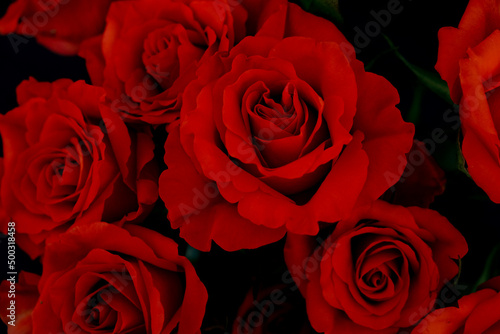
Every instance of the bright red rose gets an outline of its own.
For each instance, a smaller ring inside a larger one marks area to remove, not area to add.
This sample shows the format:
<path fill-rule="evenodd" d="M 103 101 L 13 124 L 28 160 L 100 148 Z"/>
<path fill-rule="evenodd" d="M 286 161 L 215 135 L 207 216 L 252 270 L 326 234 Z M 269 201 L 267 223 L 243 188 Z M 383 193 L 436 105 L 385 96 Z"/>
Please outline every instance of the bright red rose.
<path fill-rule="evenodd" d="M 65 79 L 52 83 L 41 83 L 31 80 L 23 82 L 17 89 L 19 106 L 0 118 L 0 132 L 3 143 L 3 166 L 4 172 L 1 182 L 1 206 L 8 216 L 16 222 L 17 242 L 30 256 L 35 257 L 42 253 L 44 241 L 50 234 L 59 233 L 65 230 L 72 224 L 82 224 L 103 220 L 121 225 L 126 222 L 140 222 L 148 213 L 157 199 L 158 166 L 154 159 L 152 135 L 148 129 L 127 128 L 121 119 L 107 107 L 99 104 L 105 94 L 102 89 L 87 85 L 82 81 L 74 83 Z"/>
<path fill-rule="evenodd" d="M 11 291 L 11 282 L 6 280 L 1 282 L 0 291 L 0 308 L 2 312 L 0 315 L 1 319 L 7 326 L 8 330 L 8 334 L 32 334 L 32 313 L 33 309 L 37 303 L 39 296 L 37 286 L 41 276 L 24 271 L 19 274 L 19 279 L 13 288 L 14 290 L 14 296 L 10 297 Z M 13 312 L 8 308 L 12 309 L 11 301 L 15 302 Z"/>
<path fill-rule="evenodd" d="M 169 169 L 160 176 L 160 195 L 166 205 L 172 227 L 181 229 L 180 234 L 190 245 L 201 250 L 208 250 L 212 240 L 226 250 L 257 247 L 279 240 L 287 230 L 294 233 L 315 235 L 318 231 L 318 222 L 335 222 L 348 215 L 356 201 L 374 201 L 398 180 L 387 180 L 386 173 L 401 175 L 398 165 L 412 146 L 413 125 L 404 122 L 396 105 L 399 100 L 397 92 L 391 84 L 382 77 L 364 71 L 362 62 L 348 60 L 336 42 L 318 42 L 310 38 L 292 37 L 281 40 L 267 37 L 247 37 L 234 48 L 228 57 L 215 57 L 200 67 L 198 80 L 191 83 L 185 91 L 180 123 L 172 124 L 165 146 L 165 161 Z"/>
<path fill-rule="evenodd" d="M 432 334 L 436 333 L 449 334 L 463 334 L 500 333 L 500 276 L 488 281 L 481 286 L 479 291 L 463 297 L 458 301 L 458 307 L 448 307 L 436 310 L 426 316 L 412 332 L 412 334 Z"/>
<path fill-rule="evenodd" d="M 186 86 L 194 77 L 197 63 L 218 51 L 227 51 L 240 39 L 244 36 L 247 13 L 239 3 L 235 6 L 227 0 L 185 0 L 180 1 L 170 0 L 161 1 L 151 0 L 142 1 L 124 1 L 113 3 L 109 9 L 106 28 L 102 35 L 85 43 L 80 54 L 87 60 L 87 67 L 94 84 L 102 85 L 106 89 L 108 101 L 113 109 L 118 111 L 127 120 L 138 120 L 154 124 L 169 123 L 178 117 L 181 101 L 181 94 Z"/>
<path fill-rule="evenodd" d="M 33 333 L 149 333 L 153 334 L 166 333 L 192 334 L 199 332 L 208 296 L 206 290 L 188 259 L 178 255 L 177 245 L 174 241 L 146 228 L 129 224 L 123 228 L 104 223 L 95 223 L 87 225 L 75 227 L 48 243 L 43 261 L 43 273 L 39 286 L 40 298 L 33 312 Z"/>
<path fill-rule="evenodd" d="M 438 61 L 437 59 L 436 69 L 447 83 L 449 87 L 453 101 L 458 104 L 462 98 L 461 76 L 461 69 L 460 63 L 465 59 L 486 56 L 484 47 L 488 45 L 487 39 L 494 43 L 496 32 L 500 27 L 500 3 L 496 0 L 470 0 L 465 12 L 459 24 L 459 28 L 449 27 L 440 28 L 438 35 L 439 39 Z M 493 69 L 494 63 L 499 61 L 492 58 L 485 58 L 489 62 L 485 64 L 485 68 Z M 493 77 L 485 77 L 485 79 L 493 79 Z"/>
<path fill-rule="evenodd" d="M 372 205 L 356 209 L 350 218 L 339 222 L 330 236 L 319 246 L 314 237 L 289 234 L 285 248 L 285 257 L 290 273 L 306 299 L 307 310 L 311 323 L 316 331 L 328 333 L 397 333 L 399 329 L 411 326 L 432 308 L 439 290 L 458 273 L 458 267 L 454 260 L 463 257 L 467 251 L 467 245 L 463 237 L 446 219 L 434 211 L 415 207 L 405 208 L 376 200 Z"/>
<path fill-rule="evenodd" d="M 0 34 L 8 34 L 13 33 L 31 36 L 35 36 L 38 42 L 54 52 L 64 55 L 73 55 L 77 53 L 81 42 L 86 39 L 101 34 L 104 28 L 105 19 L 110 3 L 117 0 L 18 0 L 9 6 L 6 15 L 0 19 Z M 24 38 L 17 36 L 9 36 L 14 47 L 18 48 L 27 42 Z"/>
<path fill-rule="evenodd" d="M 462 147 L 462 151 L 467 163 L 468 172 L 477 184 L 488 194 L 492 201 L 500 203 L 500 104 L 500 92 L 497 88 L 500 84 L 498 78 L 500 74 L 500 56 L 498 52 L 498 46 L 500 42 L 500 2 L 493 0 L 471 0 L 462 18 L 458 29 L 450 27 L 442 28 L 439 33 L 439 53 L 436 68 L 449 85 L 452 98 L 456 104 L 460 103 L 460 116 L 464 136 Z"/>

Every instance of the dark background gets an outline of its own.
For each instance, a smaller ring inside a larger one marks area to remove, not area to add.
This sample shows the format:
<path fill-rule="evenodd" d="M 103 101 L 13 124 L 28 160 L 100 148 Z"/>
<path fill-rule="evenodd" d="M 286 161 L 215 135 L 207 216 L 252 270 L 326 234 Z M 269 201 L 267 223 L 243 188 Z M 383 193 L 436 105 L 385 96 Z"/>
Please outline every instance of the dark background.
<path fill-rule="evenodd" d="M 385 77 L 397 88 L 401 96 L 400 109 L 405 119 L 416 124 L 416 137 L 421 140 L 429 138 L 432 130 L 438 127 L 445 129 L 450 139 L 437 147 L 435 154 L 436 160 L 447 173 L 447 191 L 437 198 L 432 207 L 448 218 L 465 236 L 469 244 L 469 254 L 463 259 L 460 284 L 467 286 L 469 292 L 483 273 L 485 264 L 494 246 L 499 244 L 500 228 L 500 205 L 496 205 L 463 173 L 456 169 L 456 139 L 459 134 L 443 121 L 442 114 L 451 107 L 448 103 L 421 85 L 414 74 L 392 53 L 382 34 L 387 35 L 399 49 L 400 53 L 414 65 L 432 71 L 436 62 L 438 45 L 437 32 L 442 26 L 457 26 L 467 4 L 465 0 L 400 0 L 400 7 L 404 8 L 400 13 L 392 16 L 389 24 L 381 29 L 381 34 L 370 38 L 357 57 L 370 66 L 369 70 Z M 239 304 L 249 289 L 257 290 L 261 286 L 280 282 L 281 275 L 286 271 L 282 256 L 283 242 L 253 250 L 245 250 L 227 254 L 216 247 L 208 254 L 202 254 L 188 248 L 175 231 L 171 231 L 165 220 L 164 233 L 176 239 L 180 244 L 181 251 L 187 251 L 210 295 L 204 327 L 206 332 L 222 333 L 230 328 Z M 84 61 L 77 57 L 64 57 L 56 55 L 40 46 L 31 38 L 27 44 L 20 45 L 17 54 L 6 36 L 1 36 L 0 41 L 0 112 L 5 113 L 16 106 L 15 89 L 20 82 L 31 76 L 40 81 L 52 81 L 60 78 L 83 79 L 88 81 Z M 387 9 L 389 1 L 372 1 L 340 0 L 340 11 L 344 19 L 340 29 L 352 43 L 357 33 L 355 27 L 365 32 L 370 22 L 376 22 L 371 12 Z M 30 271 L 39 271 L 41 267 L 30 261 L 18 251 L 18 268 Z M 4 1 L 0 6 L 0 16 L 4 13 L 10 1 Z M 421 103 L 417 113 L 410 111 L 416 102 Z M 495 268 L 500 268 L 498 255 L 493 263 Z M 289 332 L 282 326 L 276 333 Z M 158 213 L 164 213 L 159 204 Z M 8 254 L 3 247 L 2 254 Z"/>

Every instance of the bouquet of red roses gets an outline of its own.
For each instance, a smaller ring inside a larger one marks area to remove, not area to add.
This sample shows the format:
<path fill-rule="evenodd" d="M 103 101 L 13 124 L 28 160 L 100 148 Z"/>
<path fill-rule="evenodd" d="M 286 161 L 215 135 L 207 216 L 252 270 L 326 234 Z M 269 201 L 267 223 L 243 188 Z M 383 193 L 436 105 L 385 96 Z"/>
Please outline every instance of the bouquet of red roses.
<path fill-rule="evenodd" d="M 434 3 L 391 0 L 374 2 L 309 0 L 8 0 L 0 14 L 0 72 L 5 96 L 0 117 L 0 241 L 4 265 L 0 290 L 0 316 L 9 333 L 149 333 L 153 334 L 356 333 L 500 333 L 500 92 L 500 0 L 451 1 L 441 8 Z"/>

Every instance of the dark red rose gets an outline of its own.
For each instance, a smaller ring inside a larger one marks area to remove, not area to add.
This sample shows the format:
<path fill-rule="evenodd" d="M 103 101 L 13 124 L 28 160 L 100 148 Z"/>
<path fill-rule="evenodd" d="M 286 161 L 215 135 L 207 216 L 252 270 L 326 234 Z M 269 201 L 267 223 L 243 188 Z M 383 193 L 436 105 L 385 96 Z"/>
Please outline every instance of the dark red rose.
<path fill-rule="evenodd" d="M 498 45 L 500 41 L 500 2 L 493 0 L 471 0 L 462 18 L 458 29 L 450 27 L 442 28 L 439 33 L 439 53 L 436 68 L 449 85 L 453 101 L 460 104 L 460 117 L 464 137 L 462 145 L 462 151 L 467 163 L 468 171 L 473 179 L 488 195 L 493 202 L 500 203 L 500 140 L 499 136 L 500 126 L 500 91 L 497 89 L 500 85 L 498 78 L 500 74 L 500 56 L 498 52 Z"/>
<path fill-rule="evenodd" d="M 388 202 L 404 206 L 419 206 L 427 209 L 434 201 L 435 197 L 444 193 L 446 181 L 445 174 L 427 150 L 424 143 L 415 139 L 411 150 L 406 156 L 407 164 L 399 181 L 384 194 L 383 199 Z M 401 162 L 400 167 L 405 166 Z"/>
<path fill-rule="evenodd" d="M 40 298 L 33 312 L 33 333 L 149 333 L 153 334 L 168 333 L 190 334 L 199 332 L 208 296 L 206 290 L 188 259 L 178 255 L 177 245 L 174 241 L 146 228 L 129 224 L 122 228 L 106 223 L 95 223 L 87 225 L 75 227 L 48 242 L 43 262 L 43 272 L 39 286 Z"/>
<path fill-rule="evenodd" d="M 87 85 L 82 81 L 74 83 L 65 79 L 52 83 L 41 83 L 31 80 L 23 82 L 17 89 L 19 106 L 0 118 L 0 132 L 3 143 L 3 166 L 4 172 L 1 182 L 1 207 L 16 224 L 18 244 L 33 258 L 42 253 L 44 241 L 49 235 L 63 231 L 73 224 L 83 224 L 103 220 L 121 225 L 126 222 L 139 222 L 147 215 L 157 198 L 157 183 L 158 167 L 153 155 L 154 145 L 149 129 L 128 129 L 120 118 L 107 107 L 99 104 L 105 94 L 102 89 Z"/>
<path fill-rule="evenodd" d="M 463 297 L 458 300 L 458 307 L 448 307 L 436 310 L 427 315 L 412 332 L 412 334 L 432 334 L 436 333 L 451 334 L 473 334 L 490 333 L 492 334 L 500 332 L 500 277 L 496 277 L 483 284 L 478 291 Z"/>
<path fill-rule="evenodd" d="M 201 250 L 208 250 L 212 239 L 225 250 L 257 247 L 281 239 L 287 230 L 294 233 L 315 235 L 318 231 L 318 222 L 335 222 L 347 215 L 357 201 L 371 201 L 377 198 L 396 182 L 386 180 L 386 173 L 402 174 L 397 167 L 412 145 L 413 125 L 403 122 L 399 111 L 395 106 L 399 100 L 397 91 L 382 77 L 364 71 L 362 63 L 354 60 L 350 63 L 336 42 L 320 42 L 299 36 L 281 40 L 267 37 L 247 37 L 234 48 L 228 57 L 215 57 L 200 68 L 198 80 L 191 83 L 185 91 L 180 123 L 172 125 L 165 147 L 165 161 L 168 167 L 160 179 L 160 194 L 167 208 L 171 223 L 192 246 Z"/>
<path fill-rule="evenodd" d="M 316 333 L 311 327 L 307 318 L 304 300 L 297 290 L 295 286 L 290 286 L 286 284 L 279 284 L 258 290 L 252 289 L 248 292 L 242 304 L 240 305 L 237 316 L 233 324 L 232 334 L 279 334 L 283 333 L 292 334 L 311 334 Z"/>
<path fill-rule="evenodd" d="M 285 250 L 285 257 L 290 273 L 306 299 L 307 311 L 312 325 L 316 331 L 328 333 L 397 333 L 399 329 L 413 325 L 433 307 L 437 294 L 447 281 L 451 280 L 459 271 L 454 259 L 463 258 L 467 251 L 467 245 L 463 237 L 446 219 L 434 211 L 415 207 L 405 208 L 377 200 L 371 205 L 356 209 L 350 218 L 339 222 L 330 236 L 319 247 L 314 237 L 288 234 Z"/>
<path fill-rule="evenodd" d="M 104 30 L 105 18 L 110 3 L 117 0 L 18 0 L 9 6 L 7 13 L 0 20 L 0 34 L 8 34 L 13 33 L 31 36 L 35 36 L 38 42 L 54 52 L 64 55 L 72 55 L 77 53 L 81 42 L 88 38 L 98 35 Z M 27 39 L 12 34 L 9 38 L 16 49 L 27 43 Z"/>
<path fill-rule="evenodd" d="M 19 274 L 19 279 L 14 286 L 11 285 L 11 281 L 6 280 L 1 282 L 0 291 L 2 298 L 0 298 L 0 308 L 2 311 L 0 314 L 1 319 L 8 327 L 8 334 L 32 334 L 32 313 L 33 309 L 37 303 L 39 296 L 37 286 L 41 276 L 24 271 Z M 14 307 L 12 307 L 11 301 L 14 301 Z"/>

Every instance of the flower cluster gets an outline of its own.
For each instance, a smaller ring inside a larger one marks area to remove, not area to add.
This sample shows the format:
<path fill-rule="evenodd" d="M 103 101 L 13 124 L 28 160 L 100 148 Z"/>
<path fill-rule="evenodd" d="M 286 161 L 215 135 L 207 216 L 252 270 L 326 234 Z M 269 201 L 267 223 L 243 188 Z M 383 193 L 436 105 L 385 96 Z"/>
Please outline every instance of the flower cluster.
<path fill-rule="evenodd" d="M 498 276 L 463 298 L 443 302 L 447 290 L 455 289 L 468 244 L 456 226 L 430 205 L 445 191 L 446 175 L 432 156 L 426 142 L 415 139 L 415 125 L 403 119 L 398 90 L 384 77 L 371 72 L 358 56 L 359 47 L 332 22 L 286 0 L 16 0 L 0 20 L 0 34 L 15 33 L 14 46 L 26 35 L 58 55 L 84 58 L 88 78 L 75 81 L 63 78 L 48 83 L 31 77 L 17 86 L 17 107 L 0 116 L 0 133 L 3 153 L 0 159 L 0 231 L 36 264 L 18 273 L 14 252 L 9 261 L 11 276 L 0 285 L 0 316 L 11 333 L 211 333 L 216 330 L 237 333 L 479 333 L 500 330 Z M 452 100 L 459 106 L 463 135 L 462 150 L 469 175 L 494 203 L 500 203 L 500 107 L 498 100 L 500 0 L 471 0 L 458 28 L 443 28 L 439 34 L 438 71 L 448 84 Z M 237 262 L 245 261 L 247 252 L 264 251 L 271 269 L 258 277 L 238 278 L 244 295 L 226 299 L 225 325 L 216 320 L 219 294 L 213 293 L 217 270 L 202 260 L 212 256 L 234 256 Z M 389 3 L 388 9 L 374 14 L 389 23 L 395 7 Z M 339 13 L 333 2 L 312 1 L 321 8 Z"/>

